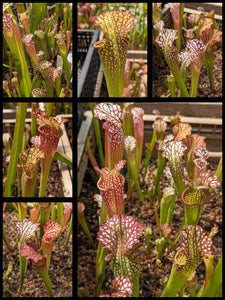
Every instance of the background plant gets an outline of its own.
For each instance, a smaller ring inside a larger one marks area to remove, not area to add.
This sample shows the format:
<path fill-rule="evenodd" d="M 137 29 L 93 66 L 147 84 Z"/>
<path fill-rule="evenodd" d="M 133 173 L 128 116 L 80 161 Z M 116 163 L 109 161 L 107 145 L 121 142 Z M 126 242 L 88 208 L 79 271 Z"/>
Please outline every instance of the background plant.
<path fill-rule="evenodd" d="M 4 5 L 3 24 L 3 31 L 4 35 L 3 48 L 4 67 L 10 69 L 10 79 L 16 89 L 8 89 L 5 82 L 4 87 L 9 97 L 25 96 L 26 97 L 39 97 L 47 95 L 47 97 L 53 97 L 53 89 L 58 97 L 68 97 L 72 94 L 71 87 L 71 65 L 67 60 L 67 56 L 72 46 L 71 38 L 72 36 L 72 10 L 68 3 L 61 3 L 59 8 L 59 4 L 55 4 L 55 14 L 49 17 L 47 10 L 47 3 L 31 3 L 25 5 L 18 5 L 19 18 L 18 21 L 15 17 L 9 4 Z M 67 84 L 66 89 L 62 87 L 61 77 L 62 73 L 62 64 L 58 64 L 56 68 L 51 65 L 59 51 L 62 58 L 66 75 Z M 17 73 L 12 77 L 15 63 Z M 55 41 L 60 36 L 60 43 Z M 10 50 L 6 52 L 7 44 Z M 19 19 L 22 25 L 19 28 Z M 22 41 L 26 45 L 23 47 Z"/>
<path fill-rule="evenodd" d="M 168 76 L 168 81 L 171 97 L 176 97 L 175 88 L 175 81 L 180 91 L 179 91 L 178 96 L 188 97 L 188 92 L 191 98 L 196 94 L 201 67 L 204 62 L 209 76 L 211 88 L 213 92 L 213 50 L 214 52 L 216 42 L 220 42 L 222 33 L 219 29 L 219 25 L 216 23 L 213 12 L 207 13 L 203 12 L 199 15 L 190 14 L 187 19 L 187 14 L 183 14 L 183 3 L 172 3 L 168 5 L 173 18 L 174 29 L 164 29 L 164 23 L 162 20 L 158 20 L 153 27 L 155 28 L 157 38 L 154 40 L 161 48 L 164 53 L 165 59 L 170 69 L 172 76 Z M 189 92 L 185 87 L 187 78 L 191 78 L 191 87 Z M 182 46 L 187 48 L 181 52 Z M 184 37 L 182 37 L 182 29 L 184 33 Z M 176 39 L 176 47 L 173 45 Z M 182 27 L 182 22 L 184 22 L 184 26 Z M 191 71 L 191 76 L 188 75 Z"/>

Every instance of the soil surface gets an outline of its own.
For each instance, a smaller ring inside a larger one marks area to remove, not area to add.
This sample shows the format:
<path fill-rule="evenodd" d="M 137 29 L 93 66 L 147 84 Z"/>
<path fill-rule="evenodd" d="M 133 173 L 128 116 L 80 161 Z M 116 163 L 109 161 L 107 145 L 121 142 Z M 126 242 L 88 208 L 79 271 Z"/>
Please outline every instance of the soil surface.
<path fill-rule="evenodd" d="M 94 297 L 95 285 L 95 272 L 97 241 L 96 239 L 99 226 L 97 213 L 98 207 L 97 202 L 93 200 L 94 194 L 99 194 L 97 183 L 98 178 L 95 172 L 89 163 L 83 183 L 82 189 L 78 201 L 84 203 L 85 207 L 85 215 L 86 221 L 94 242 L 94 248 L 78 223 L 77 228 L 77 265 L 78 271 L 77 275 L 78 281 L 78 286 L 81 292 L 90 297 Z M 161 295 L 163 288 L 163 283 L 168 280 L 172 265 L 172 258 L 174 253 L 170 247 L 166 248 L 168 249 L 157 266 L 157 254 L 155 253 L 156 247 L 155 240 L 160 237 L 156 222 L 155 213 L 153 209 L 149 209 L 149 196 L 145 197 L 145 206 L 138 202 L 136 193 L 133 198 L 129 203 L 126 199 L 125 213 L 132 216 L 137 220 L 143 223 L 147 226 L 151 228 L 151 235 L 150 242 L 151 248 L 149 253 L 145 252 L 145 258 L 141 263 L 140 286 L 139 292 L 141 297 L 155 297 Z M 213 248 L 212 253 L 215 257 L 214 266 L 217 264 L 222 254 L 222 203 L 221 199 L 222 189 L 220 186 L 218 196 L 213 194 L 211 200 L 203 208 L 199 223 L 200 226 L 209 233 L 214 226 L 218 228 L 218 232 L 213 238 Z M 175 203 L 171 229 L 171 240 L 173 241 L 178 231 L 184 216 L 184 211 L 179 199 L 177 198 Z M 110 295 L 114 291 L 112 287 L 112 282 L 114 278 L 113 274 L 108 263 L 106 264 L 105 277 L 102 288 L 101 293 Z M 149 186 L 154 183 L 153 175 L 156 171 L 156 160 L 150 162 L 145 182 L 142 186 L 142 190 L 145 194 Z M 197 269 L 197 290 L 199 290 L 204 281 L 205 275 L 205 268 L 203 260 Z M 140 249 L 145 251 L 146 244 L 145 235 L 141 239 L 142 245 Z M 161 183 L 161 190 L 168 184 L 164 179 Z M 216 171 L 216 165 L 209 164 L 212 169 Z M 127 193 L 127 177 L 125 183 L 125 193 Z M 178 244 L 176 244 L 176 251 L 178 248 Z"/>
<path fill-rule="evenodd" d="M 58 244 L 57 239 L 55 239 L 52 253 L 49 275 L 55 297 L 72 297 L 72 277 L 73 279 L 72 270 L 73 266 L 72 257 L 72 236 L 71 234 L 67 249 L 64 255 L 60 257 L 58 251 Z M 39 274 L 29 261 L 27 265 L 27 270 L 25 276 L 21 297 L 48 297 L 43 280 Z M 3 242 L 3 272 L 4 276 L 10 262 L 13 263 L 13 269 L 9 276 L 4 280 L 4 284 L 16 295 L 19 287 L 19 270 L 20 266 L 19 262 L 18 245 L 11 253 L 9 250 Z M 11 246 L 13 247 L 16 241 L 16 234 L 15 227 L 18 220 L 18 215 L 15 210 L 6 210 L 3 215 L 3 224 Z M 69 225 L 67 223 L 65 232 L 62 233 L 61 245 L 60 250 L 64 249 L 68 228 Z M 10 293 L 3 288 L 3 297 L 13 297 Z M 29 218 L 29 212 L 27 216 Z"/>
<path fill-rule="evenodd" d="M 214 52 L 213 71 L 214 87 L 214 91 L 211 90 L 210 85 L 208 74 L 204 63 L 201 69 L 199 79 L 197 91 L 196 98 L 203 97 L 222 97 L 222 50 L 223 49 L 219 48 Z M 152 97 L 171 97 L 167 81 L 167 77 L 170 73 L 169 68 L 162 54 L 162 58 L 158 58 L 155 45 L 153 47 L 152 70 Z M 186 83 L 188 90 L 190 90 L 191 79 L 191 75 L 188 75 Z M 178 91 L 176 87 L 176 95 L 178 95 Z"/>

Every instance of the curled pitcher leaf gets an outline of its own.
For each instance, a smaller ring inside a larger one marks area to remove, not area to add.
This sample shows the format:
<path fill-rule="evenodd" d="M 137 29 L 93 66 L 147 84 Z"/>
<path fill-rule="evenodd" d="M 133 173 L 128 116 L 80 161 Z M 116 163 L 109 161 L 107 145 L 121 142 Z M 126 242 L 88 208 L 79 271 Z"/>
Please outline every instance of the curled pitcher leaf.
<path fill-rule="evenodd" d="M 188 39 L 192 39 L 196 37 L 196 33 L 195 32 L 198 28 L 198 26 L 194 26 L 193 28 L 187 29 L 184 27 L 181 28 L 184 30 L 184 37 Z"/>
<path fill-rule="evenodd" d="M 57 43 L 59 47 L 60 54 L 62 58 L 63 62 L 63 65 L 65 70 L 67 82 L 67 87 L 69 83 L 71 78 L 71 68 L 69 65 L 67 57 L 70 40 L 70 38 L 68 34 L 67 37 L 67 44 L 66 41 L 66 36 L 60 32 L 53 37 L 58 39 Z M 57 28 L 57 23 L 56 25 L 56 30 Z"/>
<path fill-rule="evenodd" d="M 161 28 L 159 35 L 156 40 L 156 41 L 162 49 L 166 52 L 172 48 L 173 48 L 173 44 L 176 39 L 178 38 L 177 33 L 177 31 L 175 30 L 170 29 L 166 29 L 163 27 L 164 25 L 161 20 L 160 26 L 160 30 Z"/>
<path fill-rule="evenodd" d="M 195 156 L 205 159 L 207 159 L 209 156 L 209 152 L 204 145 L 204 147 L 202 146 L 198 146 L 200 147 L 196 147 L 194 150 L 194 152 Z"/>
<path fill-rule="evenodd" d="M 212 248 L 212 239 L 206 231 L 205 231 L 199 226 L 188 225 L 185 229 L 181 231 L 181 236 L 179 241 L 181 245 L 181 247 L 176 254 L 174 258 L 173 264 L 170 277 L 165 288 L 163 292 L 162 297 L 175 297 L 177 293 L 183 285 L 193 273 L 200 263 L 203 258 L 211 254 Z"/>
<path fill-rule="evenodd" d="M 40 249 L 40 246 L 36 244 L 32 243 L 28 243 L 30 244 L 26 244 L 21 250 L 20 253 L 23 258 L 24 256 L 26 260 L 31 260 L 32 262 L 32 264 L 41 276 L 45 284 L 46 289 L 49 297 L 54 297 L 53 290 L 52 290 L 50 278 L 49 279 L 46 261 L 47 253 L 43 256 L 37 251 Z"/>
<path fill-rule="evenodd" d="M 39 62 L 36 66 L 36 70 L 40 72 L 41 73 L 43 73 L 45 69 L 46 69 L 52 66 L 52 63 L 48 61 L 43 61 Z"/>
<path fill-rule="evenodd" d="M 184 168 L 183 164 L 184 162 L 182 158 L 187 148 L 181 141 L 168 140 L 165 138 L 159 145 L 159 150 L 163 150 L 162 156 L 167 158 L 169 162 L 169 167 L 180 198 L 182 197 L 182 194 L 185 188 L 184 177 Z"/>
<path fill-rule="evenodd" d="M 134 285 L 133 290 L 133 296 L 138 294 L 137 288 L 138 289 L 140 269 L 140 262 L 143 258 L 143 253 L 135 248 L 133 250 L 133 246 L 139 244 L 139 237 L 141 237 L 144 229 L 144 225 L 135 220 L 133 217 L 125 215 L 114 215 L 113 217 L 107 220 L 101 224 L 97 237 L 98 240 L 102 242 L 102 247 L 108 249 L 111 253 L 106 256 L 105 259 L 107 261 L 111 261 L 111 264 L 113 271 L 115 277 L 121 275 L 128 276 Z"/>
<path fill-rule="evenodd" d="M 28 34 L 30 33 L 30 22 L 28 12 L 28 10 L 24 11 L 26 12 L 19 13 L 20 21 L 22 24 L 22 31 Z"/>
<path fill-rule="evenodd" d="M 199 64 L 201 60 L 201 53 L 205 51 L 206 49 L 206 48 L 203 42 L 196 39 L 192 39 L 187 41 L 186 47 L 189 48 L 189 54 L 191 59 L 193 63 L 197 63 Z"/>
<path fill-rule="evenodd" d="M 132 161 L 135 167 L 135 155 L 136 145 L 136 141 L 135 137 L 131 136 L 126 136 L 124 141 L 124 145 L 126 153 L 128 157 L 128 160 L 132 159 Z"/>
<path fill-rule="evenodd" d="M 199 189 L 199 188 L 190 187 L 186 189 L 185 190 L 182 195 L 182 200 L 184 204 L 185 213 L 184 224 L 187 225 L 195 225 L 198 223 L 202 210 L 204 204 L 210 201 L 210 193 L 207 188 L 203 188 Z"/>
<path fill-rule="evenodd" d="M 46 92 L 40 88 L 35 88 L 37 89 L 33 89 L 32 92 L 32 97 L 40 97 L 38 98 L 45 97 L 46 96 Z"/>
<path fill-rule="evenodd" d="M 163 196 L 161 200 L 160 207 L 160 224 L 162 224 L 167 223 L 169 226 L 171 223 L 172 215 L 174 207 L 175 195 L 175 190 L 174 188 L 170 186 L 163 189 Z"/>
<path fill-rule="evenodd" d="M 194 175 L 194 161 L 196 157 L 195 153 L 195 149 L 199 147 L 205 147 L 206 145 L 205 141 L 205 137 L 201 136 L 197 134 L 192 134 L 191 137 L 191 139 L 189 147 L 189 151 L 188 151 L 186 160 L 187 162 L 186 164 L 188 173 L 190 178 L 192 179 Z"/>
<path fill-rule="evenodd" d="M 16 229 L 20 243 L 21 246 L 30 238 L 34 236 L 35 236 L 35 232 L 39 230 L 39 224 L 37 223 L 32 222 L 32 221 L 27 219 L 23 219 L 23 220 L 17 222 L 16 225 Z"/>
<path fill-rule="evenodd" d="M 128 47 L 128 43 L 129 39 L 127 35 L 134 22 L 135 18 L 132 13 L 128 11 L 120 10 L 113 10 L 101 14 L 101 15 L 89 18 L 92 21 L 94 21 L 95 25 L 99 27 L 104 33 L 107 38 L 97 42 L 92 46 L 98 49 L 103 66 L 104 72 L 106 79 L 108 91 L 110 97 L 122 97 L 124 78 L 126 58 L 126 55 Z"/>
<path fill-rule="evenodd" d="M 196 180 L 196 184 L 197 184 L 199 188 L 206 188 L 206 189 L 211 187 L 211 188 L 215 189 L 220 186 L 221 183 L 220 182 L 216 174 L 212 174 L 212 172 L 203 170 L 201 170 L 197 179 Z"/>
<path fill-rule="evenodd" d="M 117 276 L 113 281 L 113 287 L 117 292 L 112 293 L 111 297 L 126 297 L 130 295 L 132 295 L 132 290 L 133 284 L 130 280 L 129 277 L 125 276 Z M 110 297 L 110 295 L 106 294 L 107 295 L 102 294 L 98 297 Z"/>
<path fill-rule="evenodd" d="M 54 221 L 48 221 L 44 226 L 44 234 L 42 237 L 42 251 L 43 255 L 48 255 L 47 258 L 47 270 L 49 269 L 51 256 L 52 251 L 53 247 L 53 243 L 54 239 L 58 237 L 62 229 L 62 227 L 58 222 Z"/>
<path fill-rule="evenodd" d="M 132 136 L 126 136 L 124 142 L 124 146 L 127 157 L 129 167 L 131 171 L 132 176 L 135 183 L 135 184 L 139 197 L 143 204 L 144 204 L 144 198 L 142 193 L 141 190 L 138 178 L 139 170 L 139 166 L 136 159 L 139 154 L 139 152 L 137 155 L 136 138 Z M 141 153 L 142 155 L 142 150 Z"/>
<path fill-rule="evenodd" d="M 43 152 L 37 148 L 27 148 L 21 153 L 19 157 L 20 159 L 20 163 L 22 164 L 24 172 L 26 173 L 27 177 L 31 177 L 31 172 L 35 165 L 38 161 L 45 158 L 44 152 Z"/>
<path fill-rule="evenodd" d="M 161 118 L 163 117 L 157 116 L 156 120 L 154 121 L 152 126 L 153 130 L 154 131 L 156 132 L 156 136 L 158 140 L 163 140 L 165 132 L 167 127 L 167 123 Z"/>
<path fill-rule="evenodd" d="M 22 165 L 23 170 L 21 183 L 22 181 L 22 193 L 23 197 L 33 197 L 34 195 L 35 180 L 36 170 L 35 166 L 38 161 L 45 158 L 45 156 L 43 152 L 37 148 L 27 148 L 21 153 L 20 154 L 19 159 L 20 157 L 20 162 Z"/>
<path fill-rule="evenodd" d="M 117 291 L 117 293 L 121 293 L 127 295 L 131 295 L 132 293 L 132 289 L 133 285 L 129 278 L 130 277 L 122 276 L 117 276 L 113 281 L 113 286 Z"/>
<path fill-rule="evenodd" d="M 135 157 L 136 155 L 136 166 L 138 173 L 139 171 L 142 155 L 142 153 L 144 134 L 144 120 L 143 122 L 144 110 L 140 107 L 134 107 L 131 112 L 132 112 L 133 116 L 133 128 L 134 136 L 136 140 L 137 145 L 136 148 Z"/>
<path fill-rule="evenodd" d="M 39 248 L 40 250 L 40 246 L 34 243 L 27 243 L 21 250 L 21 256 L 25 257 L 26 259 L 27 260 L 31 260 L 33 265 L 35 265 L 41 262 L 43 264 L 47 263 L 46 262 L 46 258 L 47 254 L 43 256 L 39 253 L 38 252 Z"/>
<path fill-rule="evenodd" d="M 46 87 L 47 96 L 49 97 L 53 97 L 53 90 L 55 85 L 57 81 L 57 78 L 60 78 L 60 74 L 58 70 L 56 68 L 52 67 L 47 67 L 49 68 L 44 69 L 42 73 L 42 75 L 45 81 Z"/>
<path fill-rule="evenodd" d="M 65 231 L 65 227 L 69 219 L 72 212 L 73 207 L 73 203 L 71 202 L 63 202 L 63 211 L 62 224 L 62 228 L 63 226 L 62 232 Z"/>
<path fill-rule="evenodd" d="M 175 137 L 174 140 L 177 141 L 181 141 L 188 147 L 190 142 L 189 141 L 191 135 L 192 129 L 191 125 L 187 123 L 186 123 L 179 122 L 175 124 L 173 128 L 173 132 Z"/>
<path fill-rule="evenodd" d="M 216 27 L 214 23 L 215 20 L 214 20 L 210 18 L 201 18 L 199 22 L 200 30 L 199 35 L 199 39 L 205 44 L 206 48 L 206 50 L 203 55 L 203 60 L 204 62 L 209 76 L 210 84 L 212 90 L 214 89 L 213 70 L 214 51 L 216 47 L 214 47 L 215 43 L 220 42 L 222 37 L 222 33 L 219 29 L 215 29 Z"/>
<path fill-rule="evenodd" d="M 122 214 L 123 207 L 124 193 L 124 184 L 125 180 L 124 178 L 119 172 L 120 169 L 123 168 L 126 163 L 126 160 L 122 160 L 114 167 L 113 171 L 107 168 L 100 169 L 97 167 L 94 168 L 100 173 L 101 176 L 97 184 L 101 194 L 107 213 L 110 219 L 114 214 Z"/>
<path fill-rule="evenodd" d="M 124 140 L 124 135 L 122 127 L 123 112 L 121 108 L 118 104 L 108 103 L 99 103 L 94 108 L 94 116 L 102 120 L 106 120 L 106 122 L 102 125 L 105 130 L 105 167 L 107 167 L 112 170 L 116 164 L 123 158 Z"/>
<path fill-rule="evenodd" d="M 34 116 L 38 118 L 41 122 L 41 124 L 38 129 L 40 133 L 41 141 L 41 150 L 46 154 L 44 155 L 49 156 L 49 153 L 54 154 L 57 149 L 58 142 L 60 137 L 62 136 L 63 132 L 60 126 L 60 124 L 61 124 L 68 121 L 67 119 L 63 118 L 61 122 L 59 122 L 55 119 L 50 117 L 44 112 L 43 112 L 39 109 L 38 109 L 33 112 Z"/>
<path fill-rule="evenodd" d="M 162 49 L 167 63 L 173 75 L 174 76 L 179 88 L 181 91 L 183 96 L 185 97 L 189 97 L 189 94 L 186 87 L 180 71 L 178 57 L 177 48 L 173 45 L 174 41 L 178 39 L 177 30 L 170 29 L 166 29 L 162 26 L 163 24 L 162 22 L 160 26 L 160 31 L 158 36 L 155 40 Z"/>
<path fill-rule="evenodd" d="M 39 197 L 43 197 L 44 195 L 47 182 L 52 160 L 57 149 L 58 143 L 60 138 L 63 134 L 63 132 L 60 126 L 60 124 L 61 124 L 68 121 L 68 120 L 64 118 L 59 123 L 56 119 L 49 117 L 44 111 L 43 113 L 40 109 L 36 109 L 33 113 L 33 117 L 34 116 L 38 118 L 38 124 L 40 125 L 38 128 L 39 133 L 40 131 L 41 149 L 45 155 L 45 159 L 42 160 L 41 169 L 41 177 L 40 184 Z"/>
<path fill-rule="evenodd" d="M 205 53 L 206 48 L 204 44 L 201 40 L 193 39 L 187 41 L 186 47 L 189 48 L 189 51 L 188 51 L 191 62 L 191 73 L 192 77 L 191 84 L 190 96 L 193 97 L 195 96 L 197 89 L 200 72 L 201 66 L 201 55 L 204 51 Z"/>
<path fill-rule="evenodd" d="M 62 229 L 62 227 L 58 222 L 52 221 L 48 221 L 44 226 L 44 234 L 42 238 L 42 244 L 43 254 L 49 253 L 47 252 L 51 252 L 53 246 L 53 242 L 56 237 L 58 237 Z"/>
<path fill-rule="evenodd" d="M 202 42 L 206 45 L 206 48 L 211 47 L 217 42 L 220 42 L 221 40 L 222 33 L 220 30 L 212 28 L 213 24 L 213 20 L 209 18 L 202 18 L 199 22 L 200 28 L 199 37 Z"/>
<path fill-rule="evenodd" d="M 173 19 L 174 29 L 175 27 L 178 31 L 180 24 L 180 3 L 168 3 L 169 8 L 170 6 L 170 11 Z"/>
<path fill-rule="evenodd" d="M 197 267 L 200 263 L 202 258 L 207 256 L 211 254 L 212 248 L 212 240 L 207 232 L 204 230 L 199 226 L 192 226 L 190 225 L 181 231 L 181 236 L 179 242 L 183 248 L 184 252 L 184 254 L 187 258 L 191 260 L 192 268 L 197 268 Z M 190 275 L 195 271 L 193 269 L 193 271 Z"/>
<path fill-rule="evenodd" d="M 111 123 L 117 127 L 119 130 L 122 126 L 123 114 L 123 112 L 120 106 L 121 105 L 111 103 L 100 103 L 96 105 L 94 109 L 94 116 L 101 120 L 103 120 L 103 119 Z"/>
<path fill-rule="evenodd" d="M 134 102 L 124 102 L 123 105 L 124 105 L 124 109 L 123 126 L 124 134 L 125 136 L 129 136 L 133 135 L 132 124 L 132 115 L 131 111 L 133 107 Z"/>
<path fill-rule="evenodd" d="M 165 141 L 161 142 L 160 148 L 163 152 L 162 156 L 167 158 L 168 159 L 170 163 L 174 163 L 179 162 L 181 161 L 181 157 L 184 155 L 186 148 L 186 146 L 180 141 Z"/>
<path fill-rule="evenodd" d="M 33 34 L 25 34 L 22 39 L 22 42 L 25 44 L 26 48 L 27 51 L 31 58 L 32 62 L 33 62 L 34 66 L 39 62 L 39 59 L 36 53 L 35 45 L 33 41 L 31 41 L 33 36 Z"/>

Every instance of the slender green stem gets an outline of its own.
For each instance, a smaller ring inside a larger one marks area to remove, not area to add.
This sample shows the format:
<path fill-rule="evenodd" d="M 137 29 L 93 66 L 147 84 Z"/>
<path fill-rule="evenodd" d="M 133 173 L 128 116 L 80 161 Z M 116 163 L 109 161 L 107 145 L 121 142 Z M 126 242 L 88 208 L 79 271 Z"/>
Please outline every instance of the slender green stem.
<path fill-rule="evenodd" d="M 53 103 L 52 102 L 48 102 L 47 104 L 46 102 L 46 112 L 49 117 L 51 116 L 52 112 L 52 107 Z"/>
<path fill-rule="evenodd" d="M 48 220 L 50 215 L 51 207 L 49 203 L 47 202 L 42 202 L 40 206 L 40 220 L 41 226 L 40 233 L 40 237 L 41 239 L 44 233 L 44 228 L 43 228 L 45 224 Z"/>
<path fill-rule="evenodd" d="M 175 86 L 175 79 L 172 75 L 168 75 L 170 76 L 167 76 L 168 85 L 170 90 L 170 93 L 171 97 L 176 97 Z"/>
<path fill-rule="evenodd" d="M 196 69 L 193 65 L 191 68 L 191 84 L 190 93 L 190 97 L 195 97 L 198 85 L 199 76 L 200 74 L 200 70 L 198 71 L 196 71 Z"/>
<path fill-rule="evenodd" d="M 17 202 L 18 207 L 19 211 L 19 220 L 26 219 L 27 209 L 27 203 Z"/>
<path fill-rule="evenodd" d="M 73 160 L 61 151 L 59 149 L 55 152 L 54 159 L 55 159 L 65 163 L 66 164 L 71 167 L 73 166 L 72 161 Z"/>
<path fill-rule="evenodd" d="M 222 181 L 222 156 L 221 156 L 217 169 L 216 173 L 219 181 Z"/>
<path fill-rule="evenodd" d="M 71 214 L 69 227 L 67 235 L 64 249 L 63 254 L 65 253 L 69 240 L 70 237 L 72 232 L 73 224 L 73 215 Z"/>
<path fill-rule="evenodd" d="M 7 290 L 12 296 L 12 297 L 16 297 L 16 296 L 3 282 L 3 288 Z"/>
<path fill-rule="evenodd" d="M 57 202 L 57 222 L 61 225 L 62 225 L 63 211 L 63 202 Z M 58 237 L 58 249 L 60 249 L 61 233 L 60 233 Z"/>
<path fill-rule="evenodd" d="M 98 297 L 100 293 L 102 286 L 105 274 L 106 263 L 107 263 L 104 258 L 108 253 L 108 249 L 104 248 L 101 247 L 102 242 L 98 242 L 98 247 L 96 261 L 96 281 L 95 292 L 95 296 Z"/>
<path fill-rule="evenodd" d="M 215 89 L 214 88 L 213 75 L 213 54 L 214 54 L 212 49 L 210 48 L 212 47 L 208 47 L 207 49 L 202 55 L 204 61 L 208 74 L 209 77 L 211 90 Z"/>
<path fill-rule="evenodd" d="M 199 294 L 198 292 L 198 297 L 214 297 L 214 298 L 218 297 L 222 297 L 222 289 L 223 285 L 222 280 L 222 257 L 221 257 L 217 265 L 213 274 L 204 290 L 200 290 Z"/>
<path fill-rule="evenodd" d="M 90 241 L 93 246 L 94 244 L 94 243 L 88 227 L 84 216 L 79 214 L 78 212 L 78 221 L 80 224 L 83 230 L 87 236 Z"/>
<path fill-rule="evenodd" d="M 56 202 L 51 202 L 51 220 L 54 221 L 55 221 L 56 214 L 55 203 Z"/>
<path fill-rule="evenodd" d="M 4 228 L 4 224 L 3 226 L 3 239 L 5 243 L 9 250 L 11 250 L 7 235 Z"/>
<path fill-rule="evenodd" d="M 170 225 L 172 217 L 174 207 L 175 197 L 176 197 L 175 193 L 167 196 L 163 196 L 160 203 L 160 225 L 165 224 L 163 223 L 168 223 Z"/>
<path fill-rule="evenodd" d="M 189 94 L 184 81 L 183 80 L 182 75 L 179 69 L 173 67 L 173 66 L 167 58 L 166 60 L 168 65 L 172 73 L 175 78 L 177 84 L 182 93 L 183 97 L 189 97 Z"/>
<path fill-rule="evenodd" d="M 104 248 L 101 247 L 102 244 L 99 240 L 98 242 L 98 246 L 96 258 L 95 281 L 95 296 L 98 297 L 100 293 L 102 286 L 105 274 L 106 261 L 104 259 L 105 257 L 108 253 L 108 249 Z M 106 219 L 107 221 L 108 217 L 104 203 L 105 202 L 102 202 L 102 206 L 101 213 L 99 220 L 99 227 Z"/>
<path fill-rule="evenodd" d="M 18 294 L 19 297 L 22 291 L 23 284 L 24 278 L 26 271 L 27 265 L 27 261 L 24 256 L 23 258 L 20 254 L 20 248 L 19 246 L 19 251 L 20 267 L 20 280 Z"/>
<path fill-rule="evenodd" d="M 178 53 L 180 52 L 181 48 L 182 31 L 183 17 L 184 7 L 184 3 L 180 3 L 180 20 L 179 24 L 178 39 Z"/>
<path fill-rule="evenodd" d="M 45 162 L 44 164 L 42 159 L 41 166 L 41 171 L 40 184 L 39 197 L 44 197 L 45 195 L 45 191 L 47 184 L 49 173 L 51 167 L 51 163 L 46 164 Z M 52 160 L 51 161 L 52 163 Z"/>
<path fill-rule="evenodd" d="M 38 108 L 38 103 L 34 103 L 33 101 L 32 105 L 31 120 L 31 136 L 34 137 L 32 136 L 37 136 L 37 131 L 38 133 L 37 127 L 38 129 L 37 125 L 37 121 L 35 116 L 33 116 L 33 114 L 34 110 Z M 38 164 L 36 164 L 35 167 L 36 172 L 35 175 L 35 180 L 33 192 L 33 196 L 37 195 L 36 194 L 37 186 L 37 178 Z"/>
<path fill-rule="evenodd" d="M 67 88 L 69 87 L 71 76 L 71 72 L 70 67 L 68 63 L 67 57 L 67 53 L 65 53 L 62 51 L 60 51 L 60 54 L 62 58 L 64 67 L 66 74 L 67 84 Z"/>
<path fill-rule="evenodd" d="M 46 289 L 49 297 L 54 297 L 54 294 L 52 288 L 50 279 L 47 271 L 47 266 L 46 268 L 38 267 L 35 266 L 36 269 L 41 276 L 45 284 Z"/>
<path fill-rule="evenodd" d="M 139 183 L 137 170 L 136 166 L 135 161 L 130 160 L 130 162 L 128 159 L 128 164 L 129 164 L 133 179 L 135 183 L 136 188 L 139 196 L 140 201 L 141 199 L 142 204 L 144 204 L 144 197 L 141 191 L 140 185 Z"/>
<path fill-rule="evenodd" d="M 146 155 L 144 165 L 145 169 L 143 179 L 144 182 L 147 172 L 147 168 L 149 164 L 151 157 L 151 155 L 155 145 L 155 140 L 157 136 L 155 131 L 153 131 L 153 133 L 151 141 L 149 146 L 146 152 Z"/>
<path fill-rule="evenodd" d="M 94 113 L 93 111 L 96 104 L 95 102 L 89 102 L 89 105 L 93 115 L 93 122 L 95 133 L 96 140 L 99 154 L 100 162 L 101 167 L 104 167 L 104 157 L 102 144 L 101 137 L 99 122 L 98 118 L 96 117 L 94 117 Z"/>
<path fill-rule="evenodd" d="M 11 203 L 16 212 L 18 213 L 18 208 L 15 202 L 13 202 Z"/>
<path fill-rule="evenodd" d="M 12 193 L 12 188 L 17 168 L 18 160 L 22 143 L 24 127 L 27 109 L 28 103 L 24 102 L 25 103 L 20 103 L 18 104 L 18 108 L 16 116 L 16 122 L 13 140 L 12 146 L 12 150 L 9 165 L 8 167 L 7 178 L 5 186 L 5 197 L 11 197 Z"/>
<path fill-rule="evenodd" d="M 155 178 L 155 184 L 153 196 L 153 202 L 155 198 L 159 187 L 161 176 L 162 176 L 166 161 L 166 158 L 162 156 L 162 153 L 158 152 L 157 168 L 157 172 Z"/>
<path fill-rule="evenodd" d="M 187 275 L 180 272 L 175 272 L 174 267 L 172 267 L 172 269 L 170 277 L 162 294 L 161 297 L 176 297 L 177 294 L 185 282 L 187 281 L 188 277 Z"/>

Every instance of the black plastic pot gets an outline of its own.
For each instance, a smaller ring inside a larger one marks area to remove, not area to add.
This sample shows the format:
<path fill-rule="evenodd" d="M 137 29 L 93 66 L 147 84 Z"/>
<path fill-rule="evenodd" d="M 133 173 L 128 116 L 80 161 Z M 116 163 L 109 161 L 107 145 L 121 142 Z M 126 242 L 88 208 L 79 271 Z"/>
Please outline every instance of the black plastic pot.
<path fill-rule="evenodd" d="M 78 80 L 78 86 L 77 97 L 93 97 L 95 89 L 97 78 L 98 73 L 100 65 L 100 58 L 97 49 L 92 46 L 95 42 L 99 41 L 98 40 L 100 31 L 98 30 L 78 30 L 77 54 L 78 59 L 77 64 L 78 69 L 82 69 L 81 73 Z"/>

